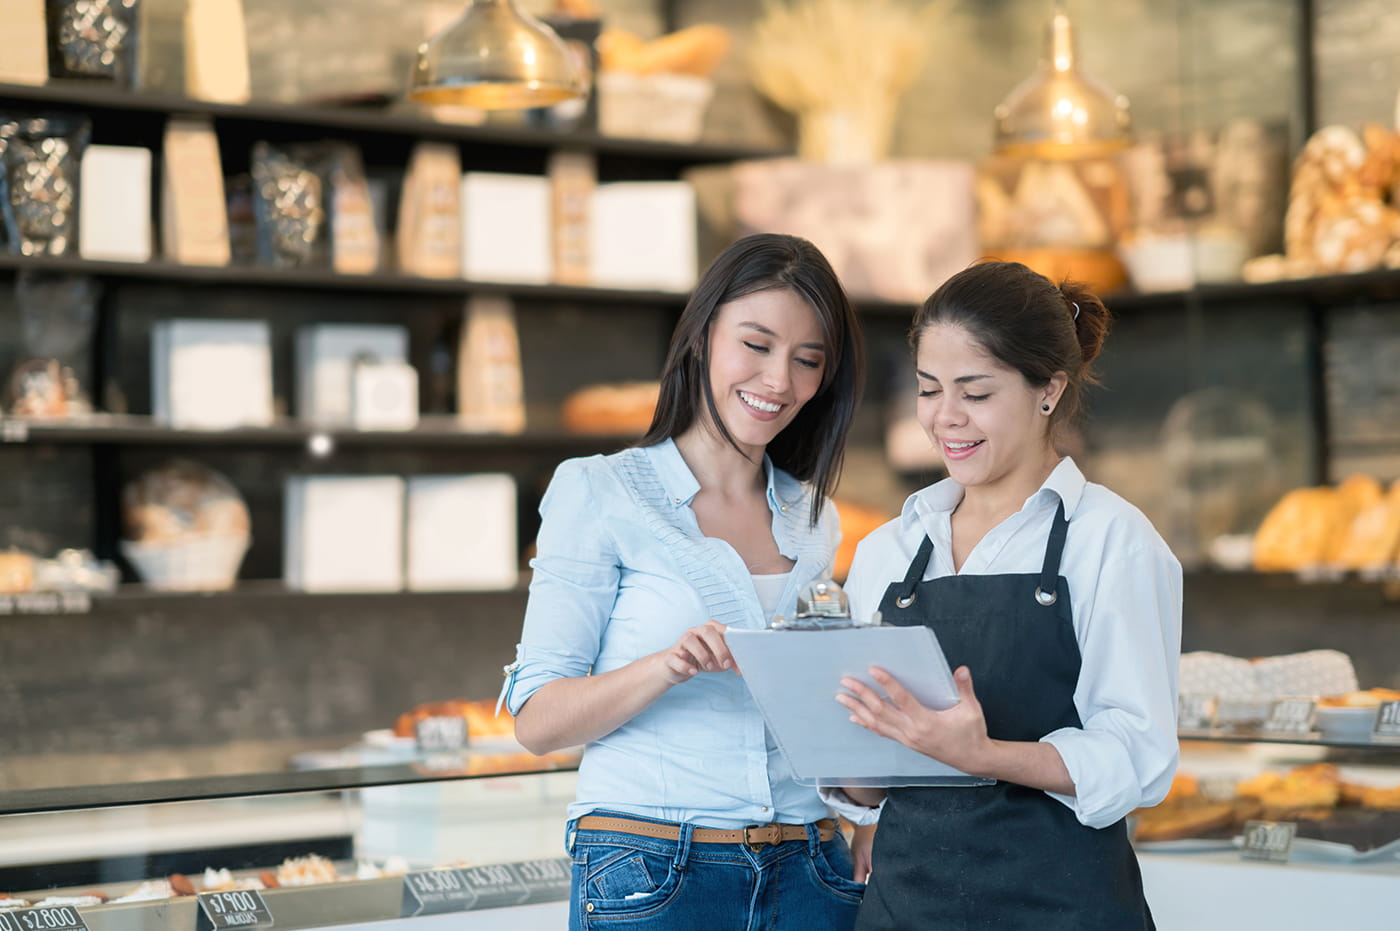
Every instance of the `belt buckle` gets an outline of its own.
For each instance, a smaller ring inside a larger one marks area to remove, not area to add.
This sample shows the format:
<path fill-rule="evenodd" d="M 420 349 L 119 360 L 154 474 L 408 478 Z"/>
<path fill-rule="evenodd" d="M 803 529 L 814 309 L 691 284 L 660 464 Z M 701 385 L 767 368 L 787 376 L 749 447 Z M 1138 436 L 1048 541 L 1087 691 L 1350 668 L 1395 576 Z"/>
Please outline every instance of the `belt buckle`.
<path fill-rule="evenodd" d="M 781 828 L 776 822 L 763 825 L 756 825 L 746 826 L 743 830 L 743 841 L 754 853 L 759 853 L 764 845 L 777 845 L 781 843 Z M 753 840 L 751 832 L 762 832 L 765 836 Z"/>

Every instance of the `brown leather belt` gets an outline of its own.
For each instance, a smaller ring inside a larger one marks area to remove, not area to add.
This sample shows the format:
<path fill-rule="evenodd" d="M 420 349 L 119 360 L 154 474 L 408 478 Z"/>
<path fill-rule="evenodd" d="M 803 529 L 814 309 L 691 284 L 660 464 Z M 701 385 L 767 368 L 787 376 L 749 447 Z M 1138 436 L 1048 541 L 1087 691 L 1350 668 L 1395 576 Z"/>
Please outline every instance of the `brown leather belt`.
<path fill-rule="evenodd" d="M 807 831 L 804 825 L 778 822 L 735 829 L 694 828 L 690 840 L 697 843 L 746 844 L 756 851 L 764 844 L 776 845 L 787 841 L 807 839 Z M 615 817 L 589 815 L 578 818 L 577 829 L 619 832 L 640 836 L 674 841 L 680 838 L 682 826 L 672 823 L 659 823 Z M 830 819 L 823 819 L 815 822 L 821 842 L 829 841 L 835 837 L 835 822 Z"/>

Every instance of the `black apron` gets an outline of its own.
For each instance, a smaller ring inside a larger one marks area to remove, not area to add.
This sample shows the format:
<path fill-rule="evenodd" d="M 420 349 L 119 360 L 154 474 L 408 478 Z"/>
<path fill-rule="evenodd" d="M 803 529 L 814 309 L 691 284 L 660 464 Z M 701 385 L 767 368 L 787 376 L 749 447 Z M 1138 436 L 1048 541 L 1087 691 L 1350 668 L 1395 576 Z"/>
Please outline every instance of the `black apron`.
<path fill-rule="evenodd" d="M 890 788 L 875 841 L 872 874 L 859 915 L 857 929 L 1036 929 L 1040 931 L 1123 931 L 1155 928 L 1143 894 L 1140 873 L 1123 821 L 1101 830 L 1083 826 L 1066 806 L 1037 789 L 999 782 L 992 786 L 953 788 L 914 787 Z M 926 625 L 934 630 L 952 668 L 968 665 L 992 739 L 1034 742 L 1056 729 L 1082 726 L 1073 699 L 1081 665 L 1068 586 L 1058 571 L 1068 527 L 1062 502 L 1057 510 L 1040 574 L 956 575 L 921 582 L 934 547 L 926 536 L 903 581 L 889 585 L 880 606 L 884 622 L 901 626 Z"/>

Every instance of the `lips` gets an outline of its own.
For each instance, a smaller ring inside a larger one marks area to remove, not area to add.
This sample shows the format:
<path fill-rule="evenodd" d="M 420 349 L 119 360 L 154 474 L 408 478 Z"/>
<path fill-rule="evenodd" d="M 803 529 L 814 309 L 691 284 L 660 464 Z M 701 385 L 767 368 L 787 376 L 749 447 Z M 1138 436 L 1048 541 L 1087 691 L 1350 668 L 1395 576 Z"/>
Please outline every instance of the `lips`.
<path fill-rule="evenodd" d="M 752 413 L 766 418 L 778 414 L 782 409 L 783 405 L 776 402 L 769 401 L 744 391 L 739 391 L 738 395 L 743 403 Z"/>
<path fill-rule="evenodd" d="M 960 460 L 968 458 L 978 450 L 986 440 L 966 441 L 941 440 L 941 446 L 945 458 L 953 460 Z"/>

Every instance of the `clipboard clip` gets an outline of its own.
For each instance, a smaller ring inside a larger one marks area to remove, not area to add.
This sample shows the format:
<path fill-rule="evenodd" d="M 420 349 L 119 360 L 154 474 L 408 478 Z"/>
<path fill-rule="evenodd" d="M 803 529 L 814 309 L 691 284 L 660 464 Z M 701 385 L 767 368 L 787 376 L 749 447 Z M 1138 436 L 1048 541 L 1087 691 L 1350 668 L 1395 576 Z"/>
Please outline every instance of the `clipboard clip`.
<path fill-rule="evenodd" d="M 838 583 L 829 578 L 810 581 L 797 596 L 796 611 L 792 619 L 777 615 L 769 626 L 774 630 L 811 630 L 840 629 L 880 625 L 879 612 L 868 622 L 862 622 L 852 618 L 847 595 Z"/>

